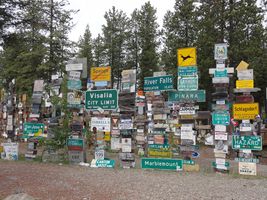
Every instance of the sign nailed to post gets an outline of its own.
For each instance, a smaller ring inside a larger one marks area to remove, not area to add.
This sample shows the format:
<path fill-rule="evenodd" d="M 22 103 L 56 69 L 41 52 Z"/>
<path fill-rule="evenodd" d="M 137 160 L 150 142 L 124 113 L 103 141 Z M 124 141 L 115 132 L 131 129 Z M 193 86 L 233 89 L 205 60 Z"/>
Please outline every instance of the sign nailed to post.
<path fill-rule="evenodd" d="M 113 89 L 108 89 L 110 90 L 98 90 L 86 91 L 85 102 L 86 109 L 97 110 L 101 109 L 106 110 L 116 110 L 118 107 L 118 94 L 117 90 Z"/>
<path fill-rule="evenodd" d="M 215 44 L 215 48 L 214 57 L 215 60 L 226 60 L 227 58 L 227 44 L 225 43 L 221 43 L 219 44 Z"/>
<path fill-rule="evenodd" d="M 198 76 L 192 76 L 190 77 L 178 77 L 178 90 L 181 91 L 193 91 L 198 90 Z"/>
<path fill-rule="evenodd" d="M 244 120 L 255 119 L 255 116 L 259 114 L 259 104 L 257 103 L 247 103 L 243 104 L 233 104 L 233 118 L 239 120 Z"/>
<path fill-rule="evenodd" d="M 172 90 L 173 88 L 173 76 L 169 75 L 167 76 L 149 77 L 145 77 L 144 80 L 144 90 L 145 92 L 150 91 L 155 91 L 168 90 Z"/>
<path fill-rule="evenodd" d="M 172 91 L 169 91 L 168 96 L 168 101 L 175 102 L 195 101 L 198 102 L 205 102 L 206 100 L 206 94 L 205 90 L 199 90 L 195 91 L 180 91 L 176 92 Z"/>
<path fill-rule="evenodd" d="M 177 53 L 178 61 L 178 66 L 196 66 L 197 64 L 196 53 L 196 49 L 195 47 L 191 47 L 189 48 L 184 48 L 178 49 Z"/>
<path fill-rule="evenodd" d="M 177 170 L 181 171 L 183 168 L 183 160 L 173 159 L 165 159 L 147 158 L 142 158 L 141 163 L 141 168 L 144 169 L 154 169 L 171 170 Z"/>
<path fill-rule="evenodd" d="M 250 150 L 262 150 L 262 137 L 260 136 L 243 136 L 233 135 L 232 138 L 232 147 L 233 149 Z"/>
<path fill-rule="evenodd" d="M 105 67 L 92 67 L 91 70 L 90 76 L 92 81 L 110 81 L 111 79 L 111 67 L 109 66 Z"/>
<path fill-rule="evenodd" d="M 44 124 L 40 123 L 24 123 L 23 132 L 23 138 L 27 138 L 31 136 L 42 136 L 44 131 Z"/>
<path fill-rule="evenodd" d="M 212 115 L 212 124 L 215 125 L 229 125 L 230 123 L 230 116 L 229 112 L 213 112 Z"/>

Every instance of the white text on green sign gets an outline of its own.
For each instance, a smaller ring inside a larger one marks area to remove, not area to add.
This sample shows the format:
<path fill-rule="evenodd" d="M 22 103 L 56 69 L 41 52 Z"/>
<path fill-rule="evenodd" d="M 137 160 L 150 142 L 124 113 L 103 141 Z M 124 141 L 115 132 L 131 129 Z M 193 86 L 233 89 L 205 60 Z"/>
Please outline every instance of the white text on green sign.
<path fill-rule="evenodd" d="M 173 76 L 169 75 L 168 76 L 150 77 L 145 77 L 144 80 L 144 90 L 145 92 L 152 91 L 171 90 L 173 89 Z"/>
<path fill-rule="evenodd" d="M 262 137 L 260 136 L 243 136 L 233 135 L 232 138 L 232 147 L 233 149 L 250 150 L 262 150 Z"/>
<path fill-rule="evenodd" d="M 113 89 L 109 89 L 111 90 L 97 90 L 87 91 L 86 94 L 85 105 L 86 103 L 86 109 L 97 110 L 101 109 L 106 110 L 116 110 L 118 107 L 118 95 L 117 90 Z"/>

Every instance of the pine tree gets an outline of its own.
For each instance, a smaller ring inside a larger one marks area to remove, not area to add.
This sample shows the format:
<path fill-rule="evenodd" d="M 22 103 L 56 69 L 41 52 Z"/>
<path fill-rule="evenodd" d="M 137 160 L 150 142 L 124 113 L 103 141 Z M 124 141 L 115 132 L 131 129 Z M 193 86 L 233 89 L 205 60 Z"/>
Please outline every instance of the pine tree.
<path fill-rule="evenodd" d="M 104 57 L 105 49 L 103 39 L 99 33 L 98 36 L 94 39 L 93 43 L 94 55 L 95 62 L 95 66 L 102 66 L 107 65 L 107 62 L 105 62 L 105 55 Z"/>
<path fill-rule="evenodd" d="M 158 50 L 159 44 L 160 44 L 158 38 L 159 40 L 160 33 L 158 29 L 159 26 L 156 21 L 157 20 L 156 15 L 156 10 L 150 3 L 149 1 L 142 6 L 140 10 L 135 11 L 135 16 L 137 24 L 137 36 L 138 46 L 140 50 L 139 60 L 140 64 L 139 85 L 139 88 L 143 88 L 144 81 L 144 77 L 152 76 L 153 72 L 157 71 L 159 67 L 158 64 L 159 58 L 157 50 Z"/>

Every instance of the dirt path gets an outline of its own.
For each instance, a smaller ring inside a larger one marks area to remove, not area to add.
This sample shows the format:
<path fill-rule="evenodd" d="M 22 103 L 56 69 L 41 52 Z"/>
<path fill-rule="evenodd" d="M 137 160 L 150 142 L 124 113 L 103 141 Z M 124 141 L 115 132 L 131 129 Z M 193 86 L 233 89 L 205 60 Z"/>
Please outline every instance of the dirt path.
<path fill-rule="evenodd" d="M 200 173 L 193 173 L 161 171 L 147 171 L 139 169 L 94 169 L 86 167 L 65 165 L 61 166 L 54 164 L 45 164 L 33 162 L 24 162 L 0 161 L 0 200 L 11 194 L 23 192 L 29 194 L 37 199 L 54 200 L 64 199 L 99 200 L 149 199 L 231 199 L 266 199 L 267 193 L 267 178 L 255 177 L 244 178 L 237 176 L 198 172 Z"/>

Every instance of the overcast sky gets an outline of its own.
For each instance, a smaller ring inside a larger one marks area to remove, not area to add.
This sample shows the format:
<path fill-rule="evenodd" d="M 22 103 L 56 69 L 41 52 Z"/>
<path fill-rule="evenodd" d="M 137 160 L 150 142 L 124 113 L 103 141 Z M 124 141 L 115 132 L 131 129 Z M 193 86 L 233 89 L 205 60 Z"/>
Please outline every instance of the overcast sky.
<path fill-rule="evenodd" d="M 76 24 L 69 35 L 70 39 L 74 41 L 78 41 L 79 36 L 83 35 L 86 25 L 89 24 L 93 39 L 101 32 L 102 25 L 106 23 L 104 17 L 105 12 L 112 8 L 112 6 L 119 10 L 123 10 L 129 17 L 135 8 L 140 9 L 142 5 L 149 0 L 69 0 L 70 4 L 70 8 L 80 10 L 74 17 L 73 22 Z M 173 10 L 175 0 L 150 0 L 153 7 L 157 9 L 157 16 L 159 25 L 162 26 L 163 18 L 167 10 Z"/>

